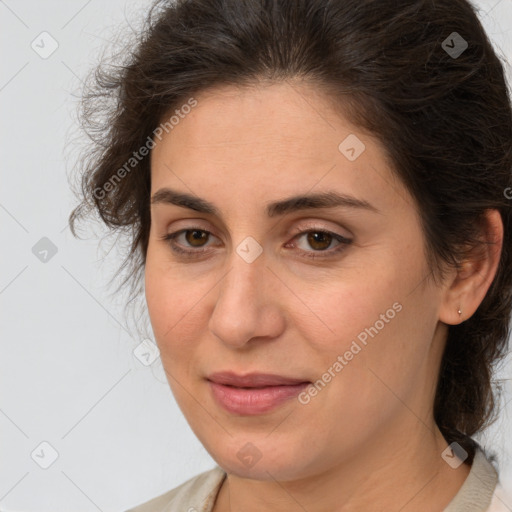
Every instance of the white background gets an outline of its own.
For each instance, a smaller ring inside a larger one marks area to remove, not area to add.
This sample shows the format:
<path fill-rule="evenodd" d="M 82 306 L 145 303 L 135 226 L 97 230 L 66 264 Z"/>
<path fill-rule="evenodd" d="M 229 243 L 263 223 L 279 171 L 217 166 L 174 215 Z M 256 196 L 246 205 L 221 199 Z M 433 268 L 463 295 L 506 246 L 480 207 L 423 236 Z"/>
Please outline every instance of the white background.
<path fill-rule="evenodd" d="M 98 59 L 102 49 L 120 29 L 129 32 L 128 22 L 136 28 L 151 3 L 147 0 L 66 0 L 0 0 L 1 73 L 0 78 L 1 158 L 0 221 L 2 237 L 0 291 L 2 333 L 0 371 L 0 511 L 53 512 L 122 511 L 162 493 L 215 464 L 189 428 L 171 394 L 159 359 L 145 367 L 132 352 L 144 338 L 128 330 L 123 311 L 123 296 L 115 296 L 105 285 L 119 261 L 114 250 L 103 265 L 104 249 L 94 237 L 84 241 L 72 237 L 66 219 L 75 203 L 66 178 L 72 169 L 77 131 L 76 112 L 82 80 Z M 505 379 L 500 419 L 480 440 L 498 452 L 503 484 L 512 491 L 512 397 L 510 381 Z M 512 61 L 512 0 L 492 0 L 475 2 L 482 10 L 480 17 L 502 56 Z M 56 51 L 44 60 L 31 47 L 31 43 L 45 30 L 59 43 Z M 44 264 L 33 254 L 32 247 L 45 236 L 57 247 L 57 253 Z M 51 449 L 39 446 L 46 440 L 59 455 L 47 470 L 36 463 L 50 462 Z M 498 378 L 510 379 L 511 362 L 498 373 Z"/>

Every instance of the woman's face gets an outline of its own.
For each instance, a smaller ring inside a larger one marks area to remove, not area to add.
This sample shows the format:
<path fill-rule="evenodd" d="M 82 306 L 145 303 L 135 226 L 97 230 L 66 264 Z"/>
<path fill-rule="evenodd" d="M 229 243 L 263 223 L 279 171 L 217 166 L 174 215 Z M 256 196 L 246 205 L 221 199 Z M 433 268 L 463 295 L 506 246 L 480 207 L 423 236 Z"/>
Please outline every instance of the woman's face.
<path fill-rule="evenodd" d="M 336 113 L 327 99 L 306 85 L 282 83 L 252 88 L 222 87 L 197 96 L 197 106 L 183 109 L 179 119 L 157 143 L 151 154 L 151 226 L 145 274 L 146 297 L 152 326 L 171 389 L 190 426 L 214 459 L 228 472 L 258 479 L 292 479 L 320 473 L 351 457 L 368 457 L 374 453 L 405 452 L 411 431 L 425 437 L 434 424 L 430 414 L 446 325 L 438 322 L 443 293 L 431 283 L 423 249 L 424 240 L 414 202 L 389 168 L 382 145 Z M 208 379 L 213 373 L 230 371 L 240 376 L 256 373 L 272 374 L 313 384 L 262 388 L 263 381 L 253 382 L 253 390 L 214 385 Z M 179 199 L 175 194 L 190 195 L 200 206 Z M 332 204 L 316 201 L 323 194 L 330 194 Z M 335 194 L 346 200 L 334 206 Z M 173 241 L 163 237 L 179 232 Z"/>

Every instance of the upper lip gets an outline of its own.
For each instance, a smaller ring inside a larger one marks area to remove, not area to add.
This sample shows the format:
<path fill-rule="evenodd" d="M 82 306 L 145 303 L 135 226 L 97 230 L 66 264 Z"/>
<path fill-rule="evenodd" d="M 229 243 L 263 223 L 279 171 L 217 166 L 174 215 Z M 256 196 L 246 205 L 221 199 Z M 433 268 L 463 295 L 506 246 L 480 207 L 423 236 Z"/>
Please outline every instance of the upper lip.
<path fill-rule="evenodd" d="M 227 371 L 223 372 L 217 372 L 212 374 L 207 377 L 208 380 L 218 384 L 228 385 L 238 387 L 260 387 L 286 385 L 293 385 L 310 382 L 304 379 L 291 378 L 273 374 L 263 373 L 252 373 L 244 375 L 239 375 L 232 372 Z"/>

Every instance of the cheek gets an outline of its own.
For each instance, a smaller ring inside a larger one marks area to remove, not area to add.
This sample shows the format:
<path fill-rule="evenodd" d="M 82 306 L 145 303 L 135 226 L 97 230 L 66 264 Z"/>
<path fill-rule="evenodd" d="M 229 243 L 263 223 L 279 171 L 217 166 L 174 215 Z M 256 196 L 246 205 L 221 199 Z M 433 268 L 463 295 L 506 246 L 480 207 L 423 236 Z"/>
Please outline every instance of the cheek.
<path fill-rule="evenodd" d="M 402 287 L 393 270 L 388 267 L 380 272 L 378 267 L 376 273 L 368 271 L 364 274 L 350 275 L 346 274 L 340 278 L 327 280 L 315 287 L 305 286 L 301 289 L 295 288 L 300 301 L 292 309 L 296 311 L 295 322 L 301 322 L 304 328 L 310 331 L 309 340 L 314 343 L 318 343 L 318 348 L 322 347 L 342 348 L 359 335 L 363 341 L 365 330 L 376 323 L 379 330 L 383 330 L 396 315 L 396 309 L 400 309 L 399 305 L 395 304 L 403 299 Z M 380 316 L 384 314 L 384 326 Z"/>
<path fill-rule="evenodd" d="M 176 337 L 178 332 L 182 331 L 184 326 L 189 325 L 188 319 L 192 312 L 195 302 L 197 302 L 194 291 L 186 292 L 175 279 L 170 279 L 161 275 L 146 280 L 146 299 L 150 318 L 154 334 L 159 343 L 163 343 Z"/>
<path fill-rule="evenodd" d="M 381 263 L 366 267 L 368 271 L 325 282 L 315 288 L 304 287 L 297 292 L 302 302 L 295 310 L 293 322 L 318 357 L 315 369 L 321 372 L 336 371 L 354 379 L 368 378 L 368 386 L 373 385 L 375 379 L 365 368 L 370 368 L 401 386 L 406 375 L 422 364 L 431 338 L 431 331 L 435 324 L 433 311 L 425 311 L 424 304 L 435 304 L 435 297 L 421 287 L 417 285 L 422 272 L 416 263 L 403 261 L 401 265 L 382 258 Z M 339 355 L 343 357 L 342 368 L 339 364 L 333 369 Z"/>
<path fill-rule="evenodd" d="M 154 335 L 160 347 L 167 338 L 172 337 L 179 326 L 179 318 L 186 316 L 186 311 L 190 309 L 189 303 L 192 299 L 193 287 L 189 293 L 184 289 L 182 281 L 176 278 L 176 272 L 169 268 L 161 254 L 152 248 L 150 243 L 146 259 L 145 276 L 145 294 L 148 311 Z"/>
<path fill-rule="evenodd" d="M 145 273 L 145 292 L 148 311 L 155 340 L 159 348 L 163 362 L 166 368 L 177 367 L 191 357 L 197 348 L 197 341 L 203 338 L 203 331 L 207 326 L 209 320 L 205 317 L 204 304 L 212 285 L 206 280 L 196 280 L 192 277 L 187 275 L 186 269 L 171 268 L 165 257 L 151 254 L 148 250 Z"/>

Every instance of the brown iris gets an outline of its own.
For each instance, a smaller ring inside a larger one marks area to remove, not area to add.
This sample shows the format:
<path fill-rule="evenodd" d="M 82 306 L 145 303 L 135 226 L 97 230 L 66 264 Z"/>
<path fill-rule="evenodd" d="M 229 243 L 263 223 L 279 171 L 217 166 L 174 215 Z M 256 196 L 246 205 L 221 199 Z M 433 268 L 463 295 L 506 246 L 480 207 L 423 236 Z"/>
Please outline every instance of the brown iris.
<path fill-rule="evenodd" d="M 185 237 L 187 241 L 191 246 L 199 247 L 203 246 L 201 244 L 197 245 L 194 243 L 200 241 L 205 241 L 205 243 L 208 239 L 208 233 L 204 231 L 200 230 L 187 230 L 185 233 Z"/>
<path fill-rule="evenodd" d="M 330 234 L 316 231 L 317 232 L 309 232 L 307 235 L 307 240 L 311 247 L 319 250 L 323 250 L 328 248 L 333 238 Z M 321 247 L 318 246 L 320 243 Z"/>

